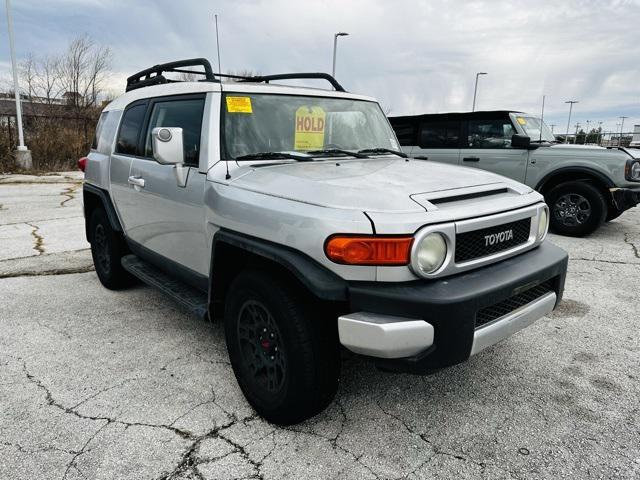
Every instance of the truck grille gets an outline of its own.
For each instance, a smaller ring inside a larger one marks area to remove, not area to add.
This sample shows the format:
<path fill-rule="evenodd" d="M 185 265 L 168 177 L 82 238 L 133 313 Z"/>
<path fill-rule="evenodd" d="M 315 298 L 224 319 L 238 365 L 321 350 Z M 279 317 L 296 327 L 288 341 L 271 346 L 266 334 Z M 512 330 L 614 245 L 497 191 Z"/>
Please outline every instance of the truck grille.
<path fill-rule="evenodd" d="M 479 310 L 476 315 L 475 327 L 476 329 L 510 313 L 523 306 L 536 300 L 549 292 L 554 291 L 552 279 L 493 305 Z"/>
<path fill-rule="evenodd" d="M 507 250 L 527 242 L 530 234 L 531 218 L 527 218 L 520 220 L 469 232 L 461 233 L 456 235 L 456 243 L 455 262 L 459 263 L 487 256 Z"/>

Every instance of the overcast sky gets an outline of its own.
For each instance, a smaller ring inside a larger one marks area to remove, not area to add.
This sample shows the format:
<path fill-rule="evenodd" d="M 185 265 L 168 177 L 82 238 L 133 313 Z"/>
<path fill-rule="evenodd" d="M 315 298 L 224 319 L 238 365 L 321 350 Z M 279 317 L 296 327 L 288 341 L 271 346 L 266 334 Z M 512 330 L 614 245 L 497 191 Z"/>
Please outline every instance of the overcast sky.
<path fill-rule="evenodd" d="M 625 115 L 625 131 L 640 123 L 640 0 L 580 1 L 416 1 L 351 0 L 333 1 L 273 0 L 196 1 L 72 0 L 12 0 L 18 59 L 30 52 L 38 54 L 61 52 L 73 37 L 87 32 L 94 40 L 113 49 L 113 72 L 109 83 L 115 94 L 124 88 L 124 77 L 159 62 L 203 56 L 216 61 L 213 13 L 219 13 L 222 70 L 250 70 L 265 74 L 294 71 L 331 71 L 333 32 L 344 31 L 351 35 L 339 39 L 336 77 L 348 90 L 373 96 L 393 115 L 470 110 L 476 71 L 489 72 L 479 82 L 477 109 L 514 109 L 540 114 L 542 95 L 546 95 L 545 119 L 559 132 L 566 130 L 568 109 L 565 100 L 578 99 L 571 124 L 603 121 L 606 130 L 615 129 L 618 116 Z M 3 4 L 0 44 L 0 76 L 6 79 L 11 71 Z"/>

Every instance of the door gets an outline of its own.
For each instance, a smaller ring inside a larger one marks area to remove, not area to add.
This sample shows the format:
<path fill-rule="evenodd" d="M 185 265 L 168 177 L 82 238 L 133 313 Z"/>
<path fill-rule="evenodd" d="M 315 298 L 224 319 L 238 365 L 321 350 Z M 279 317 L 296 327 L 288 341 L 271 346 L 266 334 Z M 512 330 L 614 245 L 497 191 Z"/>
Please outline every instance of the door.
<path fill-rule="evenodd" d="M 110 195 L 118 214 L 126 234 L 131 223 L 132 209 L 135 207 L 137 196 L 128 180 L 130 175 L 132 161 L 139 153 L 139 142 L 148 102 L 145 100 L 132 103 L 123 111 L 117 135 L 114 151 L 111 155 L 110 164 Z"/>
<path fill-rule="evenodd" d="M 205 234 L 204 195 L 206 174 L 198 172 L 202 123 L 205 100 L 205 94 L 152 98 L 148 106 L 142 134 L 139 143 L 140 155 L 133 157 L 129 176 L 130 190 L 135 196 L 135 202 L 128 207 L 127 234 L 129 238 L 149 251 L 175 262 L 203 276 L 207 276 L 209 271 L 209 255 Z M 182 127 L 185 165 L 188 169 L 186 185 L 182 187 L 178 185 L 174 166 L 158 164 L 153 158 L 151 132 L 154 127 Z"/>
<path fill-rule="evenodd" d="M 460 153 L 460 165 L 483 169 L 511 178 L 520 182 L 524 182 L 526 173 L 529 151 L 524 149 L 515 149 L 511 147 L 511 137 L 517 133 L 508 116 L 502 117 L 497 116 L 477 119 L 471 119 L 466 122 L 464 135 L 467 139 L 463 143 Z"/>
<path fill-rule="evenodd" d="M 460 149 L 460 120 L 434 119 L 429 119 L 421 122 L 418 129 L 417 141 L 417 145 L 412 151 L 412 157 L 433 161 L 456 165 L 459 163 Z"/>

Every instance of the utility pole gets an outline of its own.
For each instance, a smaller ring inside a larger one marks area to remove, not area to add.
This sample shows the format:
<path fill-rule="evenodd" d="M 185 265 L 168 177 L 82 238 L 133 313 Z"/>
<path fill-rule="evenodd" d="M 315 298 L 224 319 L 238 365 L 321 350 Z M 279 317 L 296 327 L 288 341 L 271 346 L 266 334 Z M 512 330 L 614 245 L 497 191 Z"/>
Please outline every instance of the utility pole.
<path fill-rule="evenodd" d="M 603 122 L 601 121 L 598 122 L 598 128 L 597 143 L 600 147 L 602 140 L 602 126 Z"/>
<path fill-rule="evenodd" d="M 554 132 L 554 127 L 557 125 L 555 124 L 551 124 L 549 125 L 551 128 L 552 135 Z"/>
<path fill-rule="evenodd" d="M 346 32 L 339 32 L 334 34 L 333 56 L 332 76 L 335 77 L 336 61 L 337 41 L 339 36 L 347 36 L 350 34 Z"/>
<path fill-rule="evenodd" d="M 573 104 L 578 103 L 580 102 L 573 100 L 569 100 L 564 102 L 570 104 L 569 117 L 568 116 L 567 129 L 567 133 L 565 139 L 565 143 L 568 143 L 569 131 Z"/>
<path fill-rule="evenodd" d="M 579 122 L 574 126 L 576 127 L 574 141 L 574 145 L 577 144 L 577 140 L 578 130 L 580 127 L 581 126 Z"/>
<path fill-rule="evenodd" d="M 17 62 L 16 61 L 14 39 L 11 12 L 10 0 L 6 0 L 6 14 L 7 18 L 9 42 L 15 98 L 16 108 L 16 120 L 18 131 L 19 142 L 15 154 L 16 161 L 19 167 L 25 169 L 32 169 L 32 160 L 31 153 L 25 145 L 24 140 L 20 94 L 20 90 L 18 80 Z"/>
<path fill-rule="evenodd" d="M 623 116 L 618 117 L 622 119 L 620 130 L 619 145 L 617 146 L 621 147 L 622 145 L 622 136 L 623 134 L 624 120 L 630 117 L 624 116 Z"/>
<path fill-rule="evenodd" d="M 476 74 L 475 83 L 473 100 L 472 111 L 472 112 L 475 111 L 477 92 L 478 84 L 478 80 L 480 75 L 487 75 L 487 72 L 479 72 L 477 73 Z"/>

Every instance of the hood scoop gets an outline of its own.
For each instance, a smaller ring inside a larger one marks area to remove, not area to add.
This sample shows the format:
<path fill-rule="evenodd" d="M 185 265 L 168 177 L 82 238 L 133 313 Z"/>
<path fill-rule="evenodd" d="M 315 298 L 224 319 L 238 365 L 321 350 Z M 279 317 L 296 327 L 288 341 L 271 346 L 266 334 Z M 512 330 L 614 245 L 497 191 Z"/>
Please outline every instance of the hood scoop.
<path fill-rule="evenodd" d="M 499 200 L 504 201 L 503 199 L 529 193 L 531 189 L 523 185 L 524 188 L 518 188 L 513 185 L 508 185 L 504 183 L 495 183 L 463 188 L 438 191 L 434 192 L 411 195 L 411 199 L 425 208 L 430 211 L 446 208 L 449 206 L 457 206 L 474 199 Z"/>

